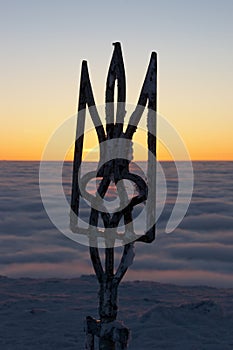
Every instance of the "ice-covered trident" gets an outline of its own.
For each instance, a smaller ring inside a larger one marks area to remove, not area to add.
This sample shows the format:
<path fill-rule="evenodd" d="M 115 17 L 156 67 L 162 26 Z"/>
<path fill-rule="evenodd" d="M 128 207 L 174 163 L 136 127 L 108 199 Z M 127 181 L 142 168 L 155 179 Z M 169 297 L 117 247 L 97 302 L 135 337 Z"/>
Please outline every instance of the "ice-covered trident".
<path fill-rule="evenodd" d="M 104 128 L 96 107 L 93 94 L 86 61 L 82 61 L 81 79 L 80 83 L 76 139 L 73 166 L 73 176 L 70 223 L 71 230 L 76 233 L 87 235 L 89 242 L 91 260 L 100 286 L 99 295 L 99 321 L 89 316 L 86 319 L 86 349 L 91 350 L 95 349 L 95 337 L 99 337 L 99 350 L 110 350 L 127 349 L 129 331 L 121 322 L 117 321 L 117 294 L 119 285 L 128 268 L 132 264 L 134 257 L 134 242 L 142 242 L 151 243 L 155 238 L 155 227 L 156 217 L 155 212 L 156 190 L 156 130 L 157 58 L 156 53 L 152 52 L 149 64 L 137 105 L 130 117 L 128 125 L 124 128 L 126 91 L 125 71 L 120 42 L 114 45 L 114 50 L 108 73 L 106 85 L 106 98 L 105 102 L 106 128 Z M 131 172 L 130 163 L 132 159 L 133 136 L 137 129 L 139 122 L 146 107 L 147 107 L 147 146 L 148 150 L 147 169 L 147 175 L 145 179 L 135 173 Z M 98 166 L 96 171 L 89 172 L 81 176 L 81 170 L 86 112 L 87 105 L 98 137 L 100 153 Z M 111 182 L 114 182 L 117 189 L 120 204 L 117 211 L 111 213 L 106 208 L 104 199 Z M 133 210 L 136 205 L 144 205 L 146 210 L 145 221 L 145 232 L 139 235 L 135 233 Z M 80 215 L 80 202 L 83 198 L 88 200 L 91 205 L 89 223 L 87 229 L 79 224 Z M 116 241 L 120 241 L 124 249 L 118 268 L 114 270 L 114 249 Z M 95 178 L 100 178 L 95 196 L 91 195 L 86 189 L 88 182 Z M 123 180 L 130 180 L 136 188 L 136 195 L 130 200 Z M 99 240 L 104 241 L 105 251 L 105 267 L 102 266 L 99 251 Z M 114 119 L 114 92 L 116 79 L 118 84 L 117 91 L 116 117 Z M 123 220 L 124 226 L 124 233 L 119 233 L 117 229 Z M 104 228 L 98 227 L 98 221 L 101 216 Z"/>

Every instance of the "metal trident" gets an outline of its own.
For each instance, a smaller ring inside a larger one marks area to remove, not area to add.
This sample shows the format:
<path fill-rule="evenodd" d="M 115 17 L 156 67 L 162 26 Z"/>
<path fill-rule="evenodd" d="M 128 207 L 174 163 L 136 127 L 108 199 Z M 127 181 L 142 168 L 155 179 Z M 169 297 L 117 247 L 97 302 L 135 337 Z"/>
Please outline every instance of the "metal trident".
<path fill-rule="evenodd" d="M 86 234 L 89 240 L 90 254 L 93 266 L 100 285 L 99 298 L 99 312 L 100 320 L 96 320 L 91 317 L 86 318 L 86 349 L 93 350 L 95 336 L 99 337 L 99 349 L 108 350 L 126 349 L 128 340 L 129 330 L 121 323 L 116 321 L 117 313 L 117 297 L 118 287 L 128 268 L 132 264 L 134 257 L 134 241 L 150 243 L 155 239 L 155 207 L 156 185 L 155 181 L 156 167 L 156 131 L 157 67 L 157 58 L 156 53 L 152 52 L 148 68 L 136 108 L 131 115 L 125 131 L 123 130 L 125 114 L 126 84 L 124 65 L 120 43 L 116 42 L 114 46 L 114 50 L 107 77 L 105 101 L 106 128 L 104 128 L 96 107 L 88 71 L 87 62 L 83 60 L 82 65 L 78 107 L 77 130 L 74 154 L 70 225 L 72 231 L 81 234 Z M 130 150 L 132 146 L 132 139 L 146 106 L 148 107 L 147 122 L 148 168 L 146 182 L 140 176 L 130 172 Z M 97 171 L 88 173 L 81 177 L 80 170 L 82 159 L 86 112 L 87 105 L 98 137 L 100 149 L 100 157 Z M 132 210 L 135 206 L 146 202 L 147 206 L 146 223 L 146 232 L 138 236 L 134 231 Z M 115 184 L 119 195 L 120 203 L 120 209 L 111 215 L 104 206 L 103 200 L 112 180 Z M 85 229 L 80 227 L 78 222 L 81 196 L 87 199 L 92 203 L 89 221 L 89 227 Z M 114 246 L 116 240 L 121 240 L 124 249 L 119 266 L 114 273 Z M 95 198 L 85 190 L 89 180 L 96 177 L 101 178 Z M 137 189 L 137 194 L 130 201 L 123 182 L 124 178 L 134 183 Z M 103 268 L 98 249 L 98 241 L 100 237 L 105 240 L 105 268 Z M 116 79 L 118 84 L 116 117 L 114 121 L 114 92 Z M 122 218 L 125 226 L 125 231 L 122 235 L 116 231 Z M 97 228 L 100 215 L 103 221 L 104 231 Z"/>

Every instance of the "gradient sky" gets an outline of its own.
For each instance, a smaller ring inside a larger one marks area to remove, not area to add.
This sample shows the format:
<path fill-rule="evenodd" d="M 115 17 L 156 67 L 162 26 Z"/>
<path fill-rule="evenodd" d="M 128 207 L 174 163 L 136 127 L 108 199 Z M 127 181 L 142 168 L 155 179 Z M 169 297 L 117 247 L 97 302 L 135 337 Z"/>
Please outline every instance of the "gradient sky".
<path fill-rule="evenodd" d="M 92 83 L 97 103 L 103 104 L 106 75 L 112 52 L 112 43 L 121 40 L 127 76 L 127 103 L 136 103 L 150 55 L 153 50 L 158 52 L 158 111 L 174 125 L 182 136 L 189 150 L 192 159 L 221 160 L 233 160 L 233 26 L 233 0 L 199 0 L 195 1 L 183 0 L 138 1 L 132 0 L 109 1 L 43 0 L 37 1 L 33 0 L 0 0 L 1 76 L 1 100 L 0 159 L 40 159 L 42 151 L 51 133 L 68 117 L 76 114 L 81 59 L 88 59 Z"/>

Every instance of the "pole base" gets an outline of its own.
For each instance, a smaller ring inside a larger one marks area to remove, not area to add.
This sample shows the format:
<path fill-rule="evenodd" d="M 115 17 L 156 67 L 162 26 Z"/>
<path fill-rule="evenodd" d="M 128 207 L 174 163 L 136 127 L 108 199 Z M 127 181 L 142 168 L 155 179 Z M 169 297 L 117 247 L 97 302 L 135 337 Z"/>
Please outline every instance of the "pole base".
<path fill-rule="evenodd" d="M 89 316 L 86 319 L 85 331 L 86 333 L 86 339 L 85 350 L 95 350 L 95 345 L 94 341 L 95 337 L 99 337 L 99 350 L 123 350 L 127 349 L 128 341 L 130 332 L 129 329 L 124 326 L 122 322 L 118 321 L 106 322 L 102 322 L 93 318 Z"/>

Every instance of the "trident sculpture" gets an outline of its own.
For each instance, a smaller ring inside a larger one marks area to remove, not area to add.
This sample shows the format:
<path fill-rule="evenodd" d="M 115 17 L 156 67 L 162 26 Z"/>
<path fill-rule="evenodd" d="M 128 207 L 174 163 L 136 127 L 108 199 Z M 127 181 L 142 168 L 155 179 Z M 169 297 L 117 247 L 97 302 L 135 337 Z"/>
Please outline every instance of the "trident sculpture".
<path fill-rule="evenodd" d="M 77 130 L 74 153 L 70 224 L 72 232 L 87 235 L 89 242 L 90 257 L 100 286 L 99 295 L 99 321 L 89 316 L 86 319 L 86 350 L 95 350 L 95 337 L 99 337 L 99 350 L 112 350 L 127 349 L 129 331 L 121 322 L 117 321 L 117 299 L 118 287 L 128 268 L 132 264 L 134 257 L 134 242 L 140 242 L 151 243 L 155 238 L 155 229 L 156 217 L 155 213 L 156 189 L 156 132 L 157 58 L 156 53 L 152 52 L 148 67 L 137 105 L 130 117 L 128 124 L 124 130 L 126 91 L 126 82 L 124 65 L 120 43 L 114 43 L 114 49 L 108 73 L 106 85 L 105 105 L 106 127 L 104 128 L 96 106 L 89 76 L 87 62 L 82 62 L 77 121 Z M 147 146 L 148 150 L 147 171 L 147 179 L 143 178 L 137 174 L 131 172 L 130 163 L 132 159 L 133 137 L 137 129 L 139 122 L 147 106 Z M 98 166 L 96 172 L 90 172 L 81 177 L 81 171 L 86 113 L 87 106 L 95 128 L 99 143 L 100 154 Z M 119 196 L 119 209 L 112 213 L 107 210 L 103 200 L 112 181 L 115 185 Z M 146 207 L 145 231 L 139 235 L 135 233 L 133 210 L 139 204 Z M 80 201 L 82 197 L 88 200 L 91 204 L 88 228 L 84 228 L 79 225 L 80 209 Z M 114 271 L 114 248 L 117 240 L 124 247 L 122 256 L 118 267 Z M 96 196 L 91 195 L 86 189 L 88 182 L 92 179 L 97 177 L 101 179 L 97 187 Z M 129 180 L 136 188 L 136 195 L 129 200 L 125 184 L 122 180 Z M 99 238 L 105 245 L 105 266 L 102 265 L 99 250 Z M 117 80 L 117 94 L 116 115 L 114 119 L 114 88 Z M 125 229 L 123 233 L 118 233 L 117 228 L 123 219 Z M 103 222 L 104 230 L 98 226 L 99 219 Z"/>

